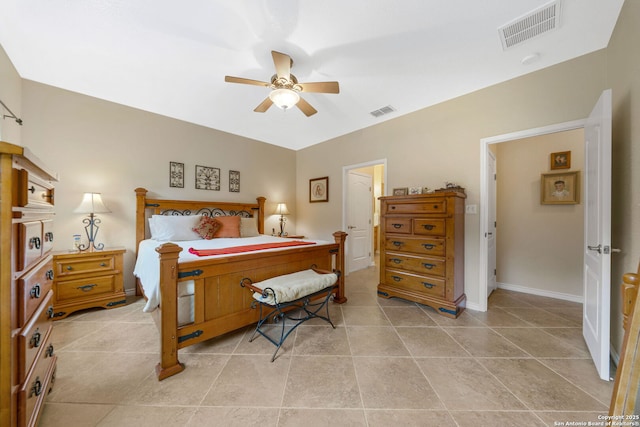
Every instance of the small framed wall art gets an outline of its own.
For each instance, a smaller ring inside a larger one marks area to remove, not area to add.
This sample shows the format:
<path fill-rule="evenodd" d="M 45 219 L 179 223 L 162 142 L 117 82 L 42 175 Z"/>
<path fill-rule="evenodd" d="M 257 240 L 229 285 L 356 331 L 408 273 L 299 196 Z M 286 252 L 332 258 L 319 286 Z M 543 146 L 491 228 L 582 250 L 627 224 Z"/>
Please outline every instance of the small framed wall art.
<path fill-rule="evenodd" d="M 220 191 L 220 169 L 218 168 L 196 165 L 195 176 L 195 189 L 211 190 Z"/>
<path fill-rule="evenodd" d="M 329 192 L 328 181 L 328 177 L 322 177 L 320 178 L 310 179 L 309 186 L 309 202 L 328 202 Z"/>
<path fill-rule="evenodd" d="M 170 187 L 180 188 L 184 188 L 184 163 L 174 162 L 170 162 Z"/>
<path fill-rule="evenodd" d="M 240 192 L 240 172 L 238 171 L 230 170 L 229 173 L 229 191 L 232 192 Z"/>
<path fill-rule="evenodd" d="M 565 169 L 571 169 L 571 151 L 565 151 L 563 152 L 559 152 L 551 153 L 550 158 L 550 170 Z"/>
<path fill-rule="evenodd" d="M 541 204 L 557 205 L 566 204 L 578 204 L 580 201 L 580 174 L 578 170 L 574 172 L 566 172 L 541 174 Z"/>

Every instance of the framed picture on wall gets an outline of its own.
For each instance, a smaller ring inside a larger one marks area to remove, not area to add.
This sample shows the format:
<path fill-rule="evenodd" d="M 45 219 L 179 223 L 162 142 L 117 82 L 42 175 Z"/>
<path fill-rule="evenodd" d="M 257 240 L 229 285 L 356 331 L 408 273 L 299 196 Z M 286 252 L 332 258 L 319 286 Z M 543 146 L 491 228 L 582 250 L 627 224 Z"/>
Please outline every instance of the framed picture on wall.
<path fill-rule="evenodd" d="M 184 188 L 184 163 L 174 162 L 170 162 L 170 187 L 180 188 Z"/>
<path fill-rule="evenodd" d="M 551 153 L 550 158 L 550 170 L 563 169 L 570 169 L 571 165 L 571 151 L 566 151 L 560 152 Z"/>
<path fill-rule="evenodd" d="M 218 168 L 196 165 L 195 178 L 195 189 L 211 190 L 220 191 L 220 169 Z"/>
<path fill-rule="evenodd" d="M 322 177 L 320 178 L 310 179 L 309 190 L 309 202 L 328 202 L 328 194 L 329 190 L 328 183 L 328 177 Z"/>
<path fill-rule="evenodd" d="M 580 174 L 578 170 L 574 172 L 566 172 L 541 174 L 541 204 L 555 205 L 578 204 L 580 200 Z"/>
<path fill-rule="evenodd" d="M 238 171 L 230 170 L 229 173 L 229 191 L 232 192 L 240 192 L 240 172 Z"/>

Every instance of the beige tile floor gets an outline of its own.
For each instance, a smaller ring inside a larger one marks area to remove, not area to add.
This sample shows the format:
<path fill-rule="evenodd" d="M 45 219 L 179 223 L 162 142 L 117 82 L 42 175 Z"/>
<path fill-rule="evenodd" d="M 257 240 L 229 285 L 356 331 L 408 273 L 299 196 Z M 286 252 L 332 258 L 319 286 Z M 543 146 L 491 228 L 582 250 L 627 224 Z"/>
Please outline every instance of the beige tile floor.
<path fill-rule="evenodd" d="M 331 304 L 331 315 L 337 329 L 315 320 L 302 325 L 288 339 L 275 362 L 269 362 L 274 347 L 261 337 L 249 344 L 250 329 L 243 330 L 181 350 L 180 360 L 188 366 L 184 372 L 158 383 L 153 370 L 158 358 L 158 332 L 149 314 L 143 313 L 141 300 L 115 310 L 85 310 L 55 323 L 54 340 L 59 360 L 55 388 L 48 397 L 40 423 L 40 427 L 125 426 L 396 426 L 553 426 L 566 421 L 597 421 L 598 415 L 607 413 L 613 383 L 599 380 L 581 335 L 581 304 L 501 290 L 491 296 L 488 312 L 466 311 L 456 320 L 439 316 L 433 309 L 398 299 L 384 299 L 376 297 L 377 269 L 373 267 L 346 277 L 348 302 L 342 305 Z"/>

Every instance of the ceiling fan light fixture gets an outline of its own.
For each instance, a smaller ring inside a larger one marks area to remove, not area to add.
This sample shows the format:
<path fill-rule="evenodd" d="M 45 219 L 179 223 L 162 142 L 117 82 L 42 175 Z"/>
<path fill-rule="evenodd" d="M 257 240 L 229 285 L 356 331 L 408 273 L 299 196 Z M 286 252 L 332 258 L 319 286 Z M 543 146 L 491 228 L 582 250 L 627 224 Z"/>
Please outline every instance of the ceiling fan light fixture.
<path fill-rule="evenodd" d="M 274 89 L 269 95 L 269 97 L 274 104 L 281 109 L 286 110 L 296 105 L 300 99 L 298 93 L 293 90 L 284 88 Z"/>

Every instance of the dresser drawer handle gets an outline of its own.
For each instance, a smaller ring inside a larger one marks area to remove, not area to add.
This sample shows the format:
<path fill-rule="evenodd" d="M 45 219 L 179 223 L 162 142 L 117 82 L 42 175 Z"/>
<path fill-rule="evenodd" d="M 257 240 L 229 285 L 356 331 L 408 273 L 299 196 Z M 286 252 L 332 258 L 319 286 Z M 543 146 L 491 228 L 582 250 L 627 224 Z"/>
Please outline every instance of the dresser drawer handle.
<path fill-rule="evenodd" d="M 35 186 L 32 185 L 32 186 L 27 189 L 27 190 L 33 194 L 34 194 L 36 190 Z"/>
<path fill-rule="evenodd" d="M 33 298 L 40 298 L 41 294 L 41 287 L 39 283 L 38 283 L 31 288 L 30 292 L 30 296 Z"/>
<path fill-rule="evenodd" d="M 428 263 L 424 263 L 422 264 L 424 268 L 430 270 L 434 268 L 436 266 L 433 264 Z"/>
<path fill-rule="evenodd" d="M 429 231 L 434 229 L 434 225 L 430 224 L 423 224 L 423 226 L 426 230 L 430 230 Z"/>
<path fill-rule="evenodd" d="M 46 232 L 44 238 L 45 242 L 53 242 L 54 238 L 53 232 Z"/>
<path fill-rule="evenodd" d="M 29 249 L 33 249 L 35 247 L 36 249 L 40 249 L 41 243 L 41 239 L 38 237 L 32 237 L 29 241 Z"/>
<path fill-rule="evenodd" d="M 33 395 L 38 396 L 42 393 L 42 383 L 40 379 L 38 375 L 32 385 L 29 396 L 30 399 Z"/>
<path fill-rule="evenodd" d="M 394 223 L 392 225 L 395 229 L 399 229 L 403 227 L 403 225 L 402 224 Z"/>
<path fill-rule="evenodd" d="M 46 279 L 49 280 L 53 280 L 54 276 L 54 274 L 53 270 L 48 270 L 45 274 Z"/>
<path fill-rule="evenodd" d="M 40 334 L 39 329 L 36 329 L 29 342 L 31 347 L 34 348 L 36 348 L 40 346 L 41 336 L 41 332 Z"/>
<path fill-rule="evenodd" d="M 68 271 L 70 271 L 74 269 L 70 266 L 67 266 L 66 269 Z"/>
<path fill-rule="evenodd" d="M 400 282 L 402 279 L 402 277 L 396 276 L 391 276 L 392 279 L 396 282 Z"/>
<path fill-rule="evenodd" d="M 50 306 L 47 311 L 48 318 L 50 318 L 50 319 L 54 317 L 54 311 L 53 306 Z"/>
<path fill-rule="evenodd" d="M 89 285 L 84 285 L 76 288 L 84 292 L 90 292 L 93 288 L 97 286 L 97 284 L 87 284 Z"/>
<path fill-rule="evenodd" d="M 392 245 L 398 247 L 402 246 L 405 243 L 401 241 L 392 241 Z"/>
<path fill-rule="evenodd" d="M 53 344 L 50 344 L 47 348 L 45 352 L 45 357 L 52 357 L 54 354 L 54 348 Z"/>
<path fill-rule="evenodd" d="M 425 250 L 430 250 L 434 249 L 436 245 L 434 244 L 422 244 L 422 246 L 423 246 Z"/>
<path fill-rule="evenodd" d="M 395 263 L 396 264 L 400 264 L 402 263 L 402 259 L 396 258 L 392 258 L 388 261 Z"/>
<path fill-rule="evenodd" d="M 435 285 L 427 282 L 422 282 L 424 286 L 428 289 L 432 289 Z"/>
<path fill-rule="evenodd" d="M 100 267 L 105 267 L 108 265 L 104 262 L 102 262 L 101 264 L 100 262 Z"/>

